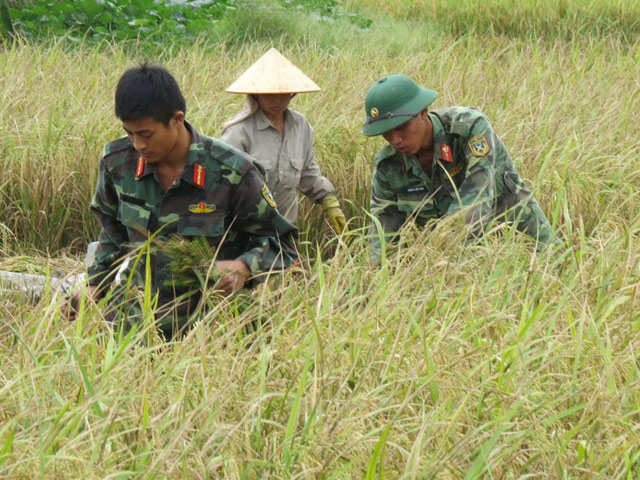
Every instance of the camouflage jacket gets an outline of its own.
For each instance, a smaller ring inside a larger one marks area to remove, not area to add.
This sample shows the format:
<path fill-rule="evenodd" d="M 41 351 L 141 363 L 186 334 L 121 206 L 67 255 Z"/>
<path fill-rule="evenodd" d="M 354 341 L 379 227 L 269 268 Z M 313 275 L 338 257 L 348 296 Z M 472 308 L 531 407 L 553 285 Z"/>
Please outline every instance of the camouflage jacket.
<path fill-rule="evenodd" d="M 480 236 L 488 223 L 499 215 L 508 221 L 517 222 L 517 228 L 545 245 L 558 242 L 548 221 L 531 192 L 523 182 L 504 145 L 492 128 L 486 116 L 476 110 L 464 107 L 449 107 L 428 112 L 433 126 L 434 154 L 431 176 L 426 174 L 415 156 L 402 154 L 388 144 L 376 154 L 372 182 L 370 206 L 371 212 L 380 222 L 385 234 L 391 234 L 398 231 L 410 216 L 422 227 L 430 220 L 454 213 L 465 207 L 465 219 L 469 235 Z M 380 241 L 373 225 L 371 231 L 372 254 L 376 259 L 380 253 Z M 394 235 L 386 235 L 388 241 Z"/>
<path fill-rule="evenodd" d="M 174 234 L 190 239 L 205 237 L 210 245 L 219 246 L 218 260 L 233 259 L 243 261 L 254 275 L 291 266 L 296 257 L 295 246 L 298 230 L 277 212 L 276 206 L 260 172 L 243 153 L 223 142 L 197 133 L 193 127 L 185 122 L 192 136 L 190 150 L 183 173 L 166 192 L 156 177 L 155 165 L 145 162 L 127 137 L 106 144 L 100 163 L 97 186 L 90 208 L 98 215 L 102 227 L 95 261 L 88 271 L 91 285 L 101 285 L 126 282 L 136 263 L 135 256 L 129 254 L 138 247 L 145 245 L 151 235 L 166 239 Z M 136 285 L 144 286 L 145 271 L 150 272 L 152 288 L 159 294 L 159 306 L 171 304 L 174 299 L 188 292 L 175 285 L 169 265 L 171 258 L 163 251 L 151 249 L 150 264 L 146 269 L 146 255 L 142 255 L 132 276 Z M 200 294 L 193 294 L 176 312 L 180 315 L 188 314 L 196 305 Z"/>

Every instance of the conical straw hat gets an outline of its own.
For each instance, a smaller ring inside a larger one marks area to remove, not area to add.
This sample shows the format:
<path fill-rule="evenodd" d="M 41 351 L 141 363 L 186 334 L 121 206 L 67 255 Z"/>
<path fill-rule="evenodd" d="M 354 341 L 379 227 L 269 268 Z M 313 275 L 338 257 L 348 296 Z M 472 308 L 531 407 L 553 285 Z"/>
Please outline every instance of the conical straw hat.
<path fill-rule="evenodd" d="M 310 79 L 279 52 L 275 48 L 271 48 L 240 76 L 226 91 L 230 93 L 257 94 L 297 93 L 319 91 L 320 87 Z"/>

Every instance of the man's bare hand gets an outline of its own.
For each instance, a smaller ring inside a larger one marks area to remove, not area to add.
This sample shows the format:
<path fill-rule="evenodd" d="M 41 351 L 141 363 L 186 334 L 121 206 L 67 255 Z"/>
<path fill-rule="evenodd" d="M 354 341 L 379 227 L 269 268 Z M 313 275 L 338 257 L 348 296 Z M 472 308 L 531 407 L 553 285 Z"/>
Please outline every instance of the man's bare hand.
<path fill-rule="evenodd" d="M 97 287 L 88 285 L 84 288 L 74 290 L 60 307 L 60 312 L 63 318 L 65 318 L 70 321 L 76 320 L 77 315 L 83 297 L 84 295 L 85 301 L 94 301 L 97 294 Z"/>
<path fill-rule="evenodd" d="M 244 262 L 235 260 L 216 261 L 216 270 L 220 277 L 219 281 L 213 286 L 214 290 L 221 291 L 224 296 L 228 296 L 243 288 L 251 273 L 247 266 Z"/>

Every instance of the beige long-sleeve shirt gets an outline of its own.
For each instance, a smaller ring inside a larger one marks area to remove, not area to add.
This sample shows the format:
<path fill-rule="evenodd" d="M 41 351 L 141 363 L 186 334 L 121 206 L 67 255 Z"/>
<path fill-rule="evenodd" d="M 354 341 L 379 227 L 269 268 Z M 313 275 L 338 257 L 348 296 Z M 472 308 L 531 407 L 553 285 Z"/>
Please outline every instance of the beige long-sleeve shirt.
<path fill-rule="evenodd" d="M 272 124 L 260 108 L 256 113 L 240 122 L 227 127 L 221 135 L 222 140 L 248 153 L 255 158 L 266 171 L 268 186 L 275 198 L 280 212 L 292 223 L 296 223 L 298 215 L 298 202 L 296 189 L 315 203 L 320 201 L 326 196 L 334 192 L 335 188 L 328 179 L 323 176 L 314 158 L 313 147 L 313 129 L 304 116 L 299 112 L 289 109 L 285 111 L 285 129 L 284 136 Z"/>

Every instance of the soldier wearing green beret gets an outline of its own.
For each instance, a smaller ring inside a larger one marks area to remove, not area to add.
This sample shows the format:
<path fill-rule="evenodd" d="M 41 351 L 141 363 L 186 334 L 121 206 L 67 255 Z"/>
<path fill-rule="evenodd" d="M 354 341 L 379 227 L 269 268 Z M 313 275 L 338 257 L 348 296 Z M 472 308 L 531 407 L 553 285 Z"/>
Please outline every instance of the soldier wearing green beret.
<path fill-rule="evenodd" d="M 168 336 L 185 326 L 190 314 L 195 310 L 201 295 L 174 282 L 171 257 L 167 250 L 153 248 L 148 259 L 146 253 L 136 258 L 135 251 L 152 237 L 166 240 L 176 235 L 188 241 L 201 239 L 218 249 L 215 266 L 219 279 L 214 288 L 227 296 L 241 289 L 251 278 L 263 273 L 288 267 L 296 260 L 297 229 L 279 214 L 262 174 L 247 155 L 222 141 L 201 134 L 185 120 L 186 103 L 175 80 L 165 68 L 146 65 L 125 71 L 118 84 L 115 97 L 115 111 L 127 136 L 107 144 L 100 161 L 97 186 L 90 208 L 98 215 L 102 227 L 94 262 L 88 268 L 89 284 L 85 291 L 74 291 L 62 312 L 73 319 L 83 294 L 93 298 L 113 286 L 118 291 L 131 290 L 129 283 L 141 288 L 149 283 L 158 298 L 157 316 L 161 330 Z M 135 319 L 134 307 L 123 309 L 123 316 Z M 136 303 L 125 299 L 125 305 Z"/>
<path fill-rule="evenodd" d="M 380 221 L 387 241 L 391 240 L 409 218 L 414 218 L 419 226 L 424 226 L 427 222 L 462 210 L 469 235 L 477 237 L 482 235 L 488 224 L 494 220 L 514 222 L 517 229 L 529 235 L 539 244 L 549 245 L 559 242 L 538 203 L 522 180 L 506 148 L 492 127 L 487 117 L 475 109 L 463 107 L 450 107 L 429 111 L 428 107 L 438 97 L 436 92 L 419 86 L 406 75 L 392 75 L 381 79 L 370 88 L 365 99 L 366 120 L 363 127 L 363 134 L 367 136 L 381 135 L 389 143 L 376 154 L 372 181 L 370 207 L 372 215 Z M 372 225 L 371 232 L 372 258 L 379 259 L 381 248 L 376 229 Z"/>

